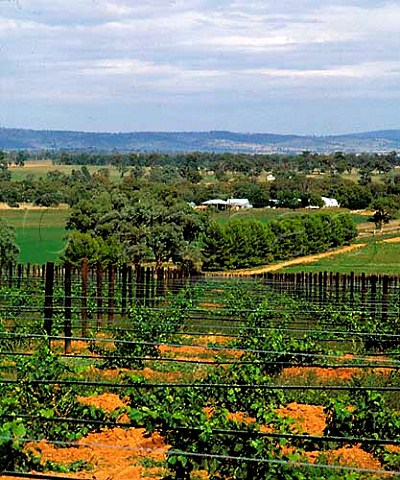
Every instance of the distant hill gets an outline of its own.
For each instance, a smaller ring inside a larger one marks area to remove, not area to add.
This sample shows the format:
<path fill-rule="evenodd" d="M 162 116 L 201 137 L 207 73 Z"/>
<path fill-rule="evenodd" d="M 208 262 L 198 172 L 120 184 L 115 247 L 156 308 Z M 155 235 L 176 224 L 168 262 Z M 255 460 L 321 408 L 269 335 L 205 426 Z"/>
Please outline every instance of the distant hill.
<path fill-rule="evenodd" d="M 196 151 L 219 152 L 268 153 L 295 153 L 307 150 L 320 153 L 337 151 L 352 152 L 387 152 L 400 149 L 400 130 L 375 131 L 352 134 L 329 136 L 313 136 L 285 135 L 262 133 L 237 133 L 226 131 L 194 132 L 143 132 L 121 133 L 102 133 L 70 131 L 15 129 L 11 128 L 0 128 L 0 149 L 7 150 L 15 150 L 20 149 L 33 150 L 48 149 L 53 150 L 108 151 L 117 150 L 121 152 L 132 151 L 152 151 L 181 152 Z"/>

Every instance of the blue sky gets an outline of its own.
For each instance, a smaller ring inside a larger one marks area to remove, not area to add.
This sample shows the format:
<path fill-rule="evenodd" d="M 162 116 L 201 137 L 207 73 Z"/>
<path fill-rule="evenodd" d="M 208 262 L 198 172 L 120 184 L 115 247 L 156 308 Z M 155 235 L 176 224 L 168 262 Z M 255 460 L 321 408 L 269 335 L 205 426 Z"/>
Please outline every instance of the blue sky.
<path fill-rule="evenodd" d="M 379 129 L 400 128 L 400 2 L 377 0 L 214 0 L 0 0 L 0 52 L 1 126 L 95 131 L 204 130 L 314 134 L 327 134 Z"/>

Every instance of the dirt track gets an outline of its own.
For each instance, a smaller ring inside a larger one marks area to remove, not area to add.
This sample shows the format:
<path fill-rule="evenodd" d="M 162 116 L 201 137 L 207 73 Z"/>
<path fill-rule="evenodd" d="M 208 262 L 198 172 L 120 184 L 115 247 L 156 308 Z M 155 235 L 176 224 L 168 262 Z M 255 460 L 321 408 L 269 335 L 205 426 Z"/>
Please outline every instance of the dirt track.
<path fill-rule="evenodd" d="M 318 254 L 310 255 L 293 259 L 275 264 L 268 265 L 254 268 L 236 270 L 232 271 L 214 272 L 209 273 L 210 276 L 247 276 L 275 271 L 290 266 L 311 263 L 330 256 L 346 253 L 367 246 L 363 243 L 361 244 L 353 244 L 349 246 L 343 247 Z"/>
<path fill-rule="evenodd" d="M 45 210 L 66 210 L 69 208 L 67 204 L 60 204 L 57 206 L 48 207 L 44 206 L 34 205 L 31 203 L 27 203 L 21 202 L 19 203 L 19 207 L 12 207 L 6 203 L 4 202 L 0 202 L 0 210 L 12 210 L 16 212 L 30 210 L 28 211 Z"/>

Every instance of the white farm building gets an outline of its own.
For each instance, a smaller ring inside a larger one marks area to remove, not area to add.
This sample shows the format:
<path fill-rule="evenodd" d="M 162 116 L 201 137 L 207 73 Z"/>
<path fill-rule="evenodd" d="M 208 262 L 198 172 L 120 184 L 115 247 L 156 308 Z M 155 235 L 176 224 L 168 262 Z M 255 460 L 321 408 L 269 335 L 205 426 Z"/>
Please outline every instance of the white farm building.
<path fill-rule="evenodd" d="M 340 206 L 338 200 L 334 198 L 330 198 L 322 196 L 321 198 L 324 203 L 324 207 L 338 207 Z"/>
<path fill-rule="evenodd" d="M 231 198 L 226 201 L 219 199 L 213 199 L 202 202 L 201 206 L 210 207 L 214 207 L 218 209 L 231 209 L 236 210 L 252 208 L 252 204 L 250 203 L 248 199 L 239 199 Z"/>

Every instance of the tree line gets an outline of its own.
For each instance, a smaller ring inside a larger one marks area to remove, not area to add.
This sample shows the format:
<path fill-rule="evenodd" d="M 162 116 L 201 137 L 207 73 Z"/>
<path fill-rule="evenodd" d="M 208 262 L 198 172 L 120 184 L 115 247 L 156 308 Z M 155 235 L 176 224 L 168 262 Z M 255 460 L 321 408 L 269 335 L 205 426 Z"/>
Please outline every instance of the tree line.
<path fill-rule="evenodd" d="M 355 226 L 349 214 L 345 213 L 317 213 L 286 217 L 279 220 L 274 220 L 266 224 L 256 221 L 249 221 L 233 220 L 224 225 L 212 222 L 208 225 L 203 238 L 203 254 L 204 260 L 203 269 L 208 270 L 229 269 L 250 267 L 310 254 L 322 252 L 351 242 L 357 235 Z"/>
<path fill-rule="evenodd" d="M 182 200 L 198 204 L 211 198 L 247 198 L 256 207 L 277 206 L 287 208 L 295 208 L 322 205 L 321 196 L 336 198 L 343 208 L 356 209 L 368 208 L 378 199 L 389 196 L 392 204 L 400 205 L 400 172 L 395 168 L 400 163 L 397 154 L 345 154 L 341 152 L 330 154 L 315 154 L 308 152 L 293 156 L 281 155 L 218 154 L 199 152 L 185 154 L 141 153 L 122 154 L 118 153 L 54 152 L 23 152 L 0 152 L 0 200 L 14 207 L 23 202 L 33 202 L 40 205 L 48 206 L 63 202 L 72 205 L 84 197 L 92 188 L 110 190 L 119 182 L 119 189 L 146 188 L 150 185 L 176 192 Z M 19 181 L 12 176 L 10 164 L 23 165 L 26 160 L 47 159 L 58 165 L 76 165 L 69 174 L 54 170 L 40 177 L 29 175 Z M 111 177 L 110 165 L 119 171 L 119 180 Z M 90 164 L 98 167 L 95 172 L 89 170 Z M 379 183 L 372 177 L 378 174 L 380 178 Z M 272 180 L 268 181 L 268 173 Z"/>
<path fill-rule="evenodd" d="M 285 217 L 265 224 L 255 220 L 240 221 L 234 218 L 224 225 L 217 223 L 209 212 L 197 212 L 186 202 L 164 191 L 161 195 L 148 191 L 144 196 L 142 191 L 118 192 L 93 194 L 91 199 L 82 200 L 72 207 L 67 227 L 70 231 L 67 247 L 63 255 L 64 260 L 78 265 L 85 256 L 92 262 L 113 263 L 124 262 L 135 264 L 154 262 L 159 265 L 169 261 L 191 270 L 239 268 L 269 263 L 278 260 L 324 251 L 350 242 L 356 235 L 356 229 L 350 215 L 346 213 L 329 213 L 321 212 Z"/>
<path fill-rule="evenodd" d="M 199 268 L 203 261 L 205 268 L 226 268 L 255 265 L 296 255 L 301 255 L 340 245 L 353 238 L 348 234 L 331 237 L 318 224 L 329 225 L 335 231 L 337 220 L 327 220 L 321 215 L 309 225 L 293 218 L 266 226 L 250 221 L 246 225 L 233 221 L 223 227 L 212 224 L 210 212 L 203 214 L 194 211 L 190 205 L 214 198 L 247 198 L 256 207 L 276 206 L 296 209 L 302 207 L 321 205 L 321 196 L 335 197 L 344 208 L 355 209 L 374 207 L 378 213 L 374 219 L 379 229 L 400 206 L 400 175 L 394 167 L 398 155 L 368 155 L 363 158 L 365 165 L 383 172 L 390 166 L 391 170 L 383 175 L 378 183 L 361 174 L 356 182 L 339 175 L 337 166 L 349 162 L 361 162 L 360 156 L 339 154 L 317 156 L 308 152 L 292 157 L 268 155 L 218 154 L 195 153 L 174 155 L 162 154 L 96 154 L 109 160 L 129 157 L 134 164 L 115 178 L 107 167 L 90 170 L 87 165 L 78 166 L 69 173 L 51 170 L 41 176 L 28 175 L 20 179 L 13 179 L 9 166 L 9 153 L 3 152 L 0 161 L 0 200 L 16 207 L 21 201 L 50 207 L 65 202 L 71 207 L 71 216 L 67 226 L 70 231 L 65 259 L 77 263 L 84 253 L 90 259 L 113 262 L 117 259 L 134 263 L 153 261 L 159 264 L 170 260 L 190 268 Z M 321 170 L 328 162 L 332 167 L 330 175 L 309 175 L 300 169 L 303 161 L 311 167 L 318 164 Z M 265 161 L 275 165 L 272 181 L 268 181 L 253 168 Z M 82 154 L 51 152 L 54 161 L 73 159 Z M 12 152 L 15 163 L 21 166 L 31 153 Z M 217 167 L 219 163 L 229 170 L 229 178 L 219 177 Z M 315 229 L 318 239 L 311 241 L 309 236 Z M 153 165 L 145 167 L 145 160 Z M 294 168 L 295 161 L 301 165 Z"/>

